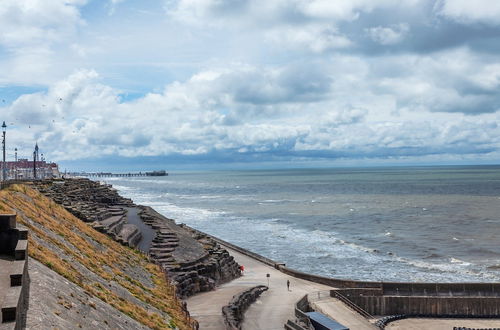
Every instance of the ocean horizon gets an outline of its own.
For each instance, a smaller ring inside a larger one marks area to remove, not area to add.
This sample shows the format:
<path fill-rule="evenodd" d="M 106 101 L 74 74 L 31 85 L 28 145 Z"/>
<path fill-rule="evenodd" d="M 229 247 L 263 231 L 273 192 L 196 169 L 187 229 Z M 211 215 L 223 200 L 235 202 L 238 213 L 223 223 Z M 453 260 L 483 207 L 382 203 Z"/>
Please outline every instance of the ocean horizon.
<path fill-rule="evenodd" d="M 307 168 L 248 170 L 174 171 L 163 177 L 102 178 L 105 182 L 113 185 L 122 195 L 133 199 L 135 203 L 151 206 L 165 216 L 280 262 L 301 271 L 331 277 L 364 280 L 464 282 L 500 282 L 500 217 L 500 165 L 449 166 Z"/>

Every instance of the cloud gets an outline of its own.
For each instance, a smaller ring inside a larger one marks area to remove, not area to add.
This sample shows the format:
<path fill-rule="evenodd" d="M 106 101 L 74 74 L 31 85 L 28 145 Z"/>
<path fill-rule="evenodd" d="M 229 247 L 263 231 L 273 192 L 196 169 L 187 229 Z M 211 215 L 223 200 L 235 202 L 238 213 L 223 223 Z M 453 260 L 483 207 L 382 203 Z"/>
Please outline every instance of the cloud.
<path fill-rule="evenodd" d="M 50 159 L 64 160 L 100 157 L 154 157 L 161 156 L 173 158 L 207 157 L 214 159 L 226 159 L 232 155 L 239 160 L 291 159 L 295 158 L 308 159 L 419 157 L 440 154 L 486 154 L 494 152 L 500 146 L 500 128 L 494 123 L 499 119 L 497 113 L 476 114 L 473 118 L 443 112 L 437 114 L 423 108 L 403 107 L 394 112 L 386 98 L 367 90 L 354 91 L 349 88 L 347 78 L 352 71 L 336 72 L 307 71 L 299 65 L 274 69 L 243 66 L 200 72 L 184 82 L 170 83 L 161 93 L 150 93 L 136 100 L 126 102 L 120 101 L 120 91 L 99 83 L 99 75 L 93 70 L 80 70 L 51 86 L 47 92 L 22 95 L 6 109 L 10 119 L 22 115 L 21 124 L 9 125 L 9 135 L 18 136 L 9 140 L 14 144 L 21 143 L 20 150 L 30 149 L 30 145 L 21 144 L 30 136 L 37 141 Z M 350 94 L 343 94 L 343 84 Z M 254 85 L 263 87 L 255 90 Z"/>
<path fill-rule="evenodd" d="M 309 25 L 299 29 L 290 26 L 277 28 L 267 33 L 267 40 L 276 45 L 281 45 L 285 48 L 290 48 L 296 50 L 302 50 L 306 49 L 315 53 L 321 53 L 328 51 L 351 47 L 353 44 L 347 37 L 339 33 L 336 28 L 328 25 Z"/>
<path fill-rule="evenodd" d="M 491 63 L 483 56 L 476 54 L 465 48 L 443 52 L 429 56 L 420 56 L 410 55 L 393 58 L 389 69 L 396 73 L 379 80 L 380 92 L 393 93 L 397 100 L 399 108 L 408 108 L 417 111 L 424 110 L 434 112 L 458 112 L 468 114 L 475 114 L 491 112 L 497 112 L 500 108 L 500 98 L 495 91 L 500 85 L 498 65 L 494 58 Z M 384 70 L 383 63 L 377 70 Z M 381 71 L 374 73 L 380 75 Z M 384 61 L 376 61 L 380 64 Z"/>
<path fill-rule="evenodd" d="M 51 69 L 58 66 L 54 58 L 55 52 L 55 47 L 70 40 L 75 34 L 79 26 L 85 25 L 85 21 L 81 17 L 79 7 L 86 5 L 87 0 L 56 0 L 52 1 L 30 0 L 5 0 L 0 2 L 0 54 L 3 54 L 0 58 L 0 84 L 6 84 L 10 83 L 21 84 L 45 83 L 52 78 Z"/>
<path fill-rule="evenodd" d="M 351 21 L 357 20 L 362 13 L 368 13 L 380 8 L 388 8 L 401 6 L 412 7 L 421 2 L 417 0 L 407 0 L 403 1 L 389 0 L 374 1 L 366 0 L 341 1 L 317 0 L 275 0 L 271 1 L 259 0 L 254 1 L 242 0 L 165 0 L 165 9 L 169 15 L 191 22 L 193 17 L 199 20 L 208 20 L 215 17 L 222 19 L 228 19 L 232 16 L 244 17 L 244 19 L 259 22 L 265 21 L 269 24 L 278 25 L 285 23 L 289 24 L 294 23 L 298 25 L 316 20 L 322 20 L 326 22 Z"/>
<path fill-rule="evenodd" d="M 410 29 L 408 24 L 404 23 L 401 23 L 397 25 L 393 25 L 389 27 L 385 27 L 379 26 L 371 28 L 365 30 L 370 37 L 376 42 L 382 45 L 392 45 L 401 42 L 406 36 Z"/>
<path fill-rule="evenodd" d="M 500 159 L 498 118 L 500 99 L 498 92 L 500 85 L 499 27 L 480 9 L 470 13 L 458 2 L 407 1 L 247 0 L 172 0 L 159 3 L 127 0 L 126 6 L 116 1 L 9 1 L 0 3 L 0 27 L 5 33 L 0 36 L 0 92 L 9 92 L 8 102 L 0 104 L 0 111 L 9 125 L 9 143 L 29 152 L 36 140 L 50 157 L 57 160 L 102 157 L 109 159 L 116 157 L 230 161 L 338 159 L 464 159 Z M 120 5 L 112 15 L 108 15 L 113 5 Z"/>
<path fill-rule="evenodd" d="M 109 6 L 108 15 L 114 15 L 116 9 L 118 5 L 119 4 L 125 1 L 126 0 L 110 0 Z"/>
<path fill-rule="evenodd" d="M 78 7 L 85 4 L 86 0 L 65 0 L 43 1 L 15 0 L 5 0 L 0 3 L 0 29 L 2 32 L 0 35 L 0 44 L 11 49 L 15 49 L 21 47 L 37 45 L 39 46 L 61 41 L 64 38 L 72 34 L 76 26 L 83 23 L 79 13 Z"/>
<path fill-rule="evenodd" d="M 375 2 L 366 0 L 346 1 L 337 1 L 315 0 L 311 1 L 297 0 L 252 1 L 244 0 L 233 1 L 223 0 L 170 0 L 166 2 L 165 8 L 169 16 L 180 21 L 197 26 L 209 26 L 223 28 L 229 25 L 238 29 L 257 29 L 262 31 L 269 43 L 278 44 L 290 48 L 301 49 L 306 48 L 313 52 L 318 53 L 354 46 L 352 41 L 338 29 L 337 25 L 343 22 L 352 22 L 360 19 L 361 15 L 372 12 L 377 9 L 404 6 L 410 8 L 416 5 L 419 1 L 415 0 L 401 1 L 386 0 Z M 401 38 L 406 33 L 404 24 L 393 30 L 389 29 L 372 32 L 386 41 L 395 43 L 397 38 Z"/>
<path fill-rule="evenodd" d="M 468 24 L 477 24 L 500 25 L 500 4 L 498 1 L 480 0 L 471 1 L 463 0 L 441 0 L 436 3 L 435 9 L 438 14 L 461 23 Z"/>

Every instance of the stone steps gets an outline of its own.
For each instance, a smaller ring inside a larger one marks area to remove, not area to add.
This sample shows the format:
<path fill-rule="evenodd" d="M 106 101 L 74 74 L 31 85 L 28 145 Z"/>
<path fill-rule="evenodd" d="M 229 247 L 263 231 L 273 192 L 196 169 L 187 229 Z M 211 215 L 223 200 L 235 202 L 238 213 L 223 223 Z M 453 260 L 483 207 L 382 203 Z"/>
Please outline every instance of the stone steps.
<path fill-rule="evenodd" d="M 131 247 L 136 246 L 142 237 L 142 234 L 135 224 L 123 224 L 121 229 L 118 235 L 118 241 L 123 244 Z"/>
<path fill-rule="evenodd" d="M 113 216 L 101 221 L 100 222 L 100 223 L 103 227 L 105 232 L 109 234 L 113 233 L 117 236 L 122 229 L 125 222 L 125 220 L 123 216 Z"/>
<path fill-rule="evenodd" d="M 9 214 L 5 215 L 0 215 L 0 329 L 20 329 L 24 327 L 25 315 L 27 308 L 27 301 L 29 293 L 29 280 L 27 264 L 28 230 L 24 228 L 16 228 L 16 214 Z"/>

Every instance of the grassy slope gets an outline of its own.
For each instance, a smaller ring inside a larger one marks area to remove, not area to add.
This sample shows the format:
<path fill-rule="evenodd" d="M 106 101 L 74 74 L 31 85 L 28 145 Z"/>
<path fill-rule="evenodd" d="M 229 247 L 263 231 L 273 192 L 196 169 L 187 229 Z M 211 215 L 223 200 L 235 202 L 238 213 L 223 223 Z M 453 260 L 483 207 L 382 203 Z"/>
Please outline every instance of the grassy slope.
<path fill-rule="evenodd" d="M 158 266 L 148 262 L 146 257 L 137 251 L 123 246 L 103 234 L 96 231 L 69 213 L 61 206 L 26 185 L 14 185 L 7 189 L 0 191 L 0 213 L 8 213 L 14 210 L 18 215 L 18 222 L 30 229 L 29 248 L 29 255 L 84 289 L 88 294 L 97 297 L 141 323 L 153 329 L 171 328 L 176 326 L 182 329 L 189 329 L 189 321 L 183 313 L 180 301 L 175 298 L 173 286 L 169 284 Z M 162 312 L 152 312 L 144 305 L 124 298 L 102 284 L 108 281 L 114 281 L 127 290 L 131 295 Z M 139 269 L 143 276 L 147 273 L 149 286 L 126 270 Z M 89 270 L 92 276 L 87 276 L 76 269 L 82 266 Z"/>

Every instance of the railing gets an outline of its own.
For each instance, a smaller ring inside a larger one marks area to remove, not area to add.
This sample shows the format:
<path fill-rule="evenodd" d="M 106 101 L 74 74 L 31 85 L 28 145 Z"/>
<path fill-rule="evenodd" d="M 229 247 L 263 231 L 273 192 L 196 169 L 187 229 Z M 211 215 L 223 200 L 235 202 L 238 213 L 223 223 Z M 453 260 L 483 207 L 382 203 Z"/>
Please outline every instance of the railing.
<path fill-rule="evenodd" d="M 303 328 L 308 329 L 314 329 L 311 323 L 309 317 L 304 313 L 306 313 L 312 310 L 310 307 L 308 298 L 308 294 L 307 294 L 297 302 L 295 306 L 295 315 L 298 321 L 299 320 L 305 325 L 301 327 Z"/>
<path fill-rule="evenodd" d="M 351 308 L 358 313 L 364 317 L 368 319 L 374 319 L 374 316 L 373 316 L 355 304 L 350 300 L 346 297 L 341 294 L 337 291 L 336 290 L 332 290 L 331 292 L 333 296 L 334 297 L 338 299 Z"/>
<path fill-rule="evenodd" d="M 307 298 L 309 302 L 316 302 L 322 300 L 330 299 L 331 297 L 331 290 L 322 290 L 324 291 L 319 291 L 308 294 L 308 296 Z"/>
<path fill-rule="evenodd" d="M 0 190 L 6 189 L 7 188 L 13 184 L 20 184 L 28 182 L 32 182 L 34 180 L 8 180 L 6 181 L 1 181 L 0 184 Z"/>

